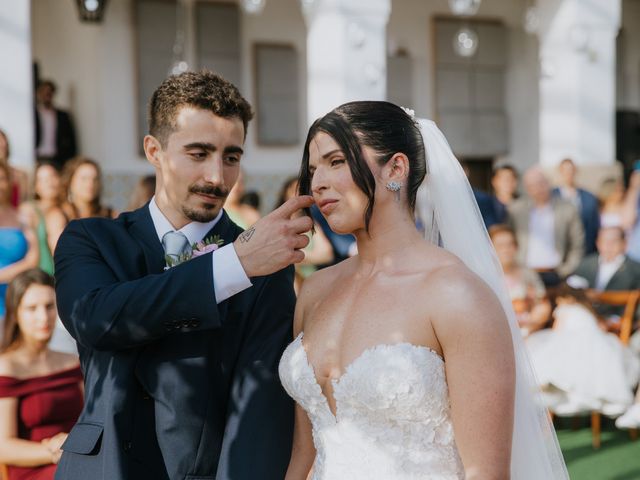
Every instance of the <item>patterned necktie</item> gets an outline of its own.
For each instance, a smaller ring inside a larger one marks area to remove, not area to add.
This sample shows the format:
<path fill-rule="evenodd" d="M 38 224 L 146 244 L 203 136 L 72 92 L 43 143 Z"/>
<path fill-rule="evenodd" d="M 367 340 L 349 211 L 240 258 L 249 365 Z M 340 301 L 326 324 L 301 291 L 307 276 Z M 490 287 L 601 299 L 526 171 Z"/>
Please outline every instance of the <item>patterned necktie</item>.
<path fill-rule="evenodd" d="M 162 244 L 166 255 L 176 260 L 182 255 L 190 252 L 190 244 L 186 236 L 182 233 L 178 231 L 169 231 L 162 237 Z"/>

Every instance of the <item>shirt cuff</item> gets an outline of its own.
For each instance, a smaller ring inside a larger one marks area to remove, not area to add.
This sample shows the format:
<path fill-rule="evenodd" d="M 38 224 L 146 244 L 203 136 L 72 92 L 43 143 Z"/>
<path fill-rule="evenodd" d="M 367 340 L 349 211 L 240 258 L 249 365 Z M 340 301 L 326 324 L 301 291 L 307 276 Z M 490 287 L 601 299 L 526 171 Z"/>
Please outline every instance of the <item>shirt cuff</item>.
<path fill-rule="evenodd" d="M 218 304 L 253 285 L 247 276 L 241 264 L 234 247 L 232 243 L 214 251 L 212 255 L 214 284 L 215 297 Z"/>

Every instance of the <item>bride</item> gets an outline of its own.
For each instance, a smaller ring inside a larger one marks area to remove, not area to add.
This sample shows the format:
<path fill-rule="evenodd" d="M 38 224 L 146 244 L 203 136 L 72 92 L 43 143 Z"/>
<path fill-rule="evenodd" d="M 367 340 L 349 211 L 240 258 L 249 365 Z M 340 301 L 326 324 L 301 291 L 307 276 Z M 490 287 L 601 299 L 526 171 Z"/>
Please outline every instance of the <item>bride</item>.
<path fill-rule="evenodd" d="M 293 451 L 285 480 L 517 479 L 568 478 L 553 431 L 543 410 L 532 402 L 533 380 L 513 318 L 507 319 L 509 300 L 499 277 L 500 272 L 466 178 L 433 122 L 417 121 L 402 108 L 386 102 L 353 102 L 340 106 L 311 125 L 305 145 L 300 176 L 300 194 L 311 194 L 334 232 L 355 234 L 359 255 L 315 274 L 304 283 L 296 309 L 293 338 L 280 363 L 280 376 L 285 389 L 297 401 Z M 431 243 L 415 227 L 415 206 Z"/>

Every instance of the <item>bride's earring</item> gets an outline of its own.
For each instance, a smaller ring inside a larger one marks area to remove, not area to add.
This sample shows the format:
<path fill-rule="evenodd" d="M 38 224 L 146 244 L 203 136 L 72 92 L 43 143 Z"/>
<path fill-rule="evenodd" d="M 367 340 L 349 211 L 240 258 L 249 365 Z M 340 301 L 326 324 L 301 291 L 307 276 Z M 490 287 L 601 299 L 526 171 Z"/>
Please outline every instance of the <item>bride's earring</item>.
<path fill-rule="evenodd" d="M 402 183 L 394 181 L 391 181 L 386 184 L 386 188 L 390 191 L 396 193 L 395 197 L 397 202 L 400 202 L 400 191 L 402 187 Z"/>

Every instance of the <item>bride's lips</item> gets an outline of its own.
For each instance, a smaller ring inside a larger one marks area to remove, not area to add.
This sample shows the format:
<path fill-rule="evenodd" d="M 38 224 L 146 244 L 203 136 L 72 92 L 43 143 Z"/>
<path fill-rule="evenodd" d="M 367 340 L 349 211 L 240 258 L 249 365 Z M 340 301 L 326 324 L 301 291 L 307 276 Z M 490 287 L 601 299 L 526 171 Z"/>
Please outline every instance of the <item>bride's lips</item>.
<path fill-rule="evenodd" d="M 322 213 L 322 214 L 327 215 L 331 213 L 335 208 L 337 206 L 338 200 L 332 199 L 326 199 L 319 202 L 318 203 L 318 207 Z"/>

